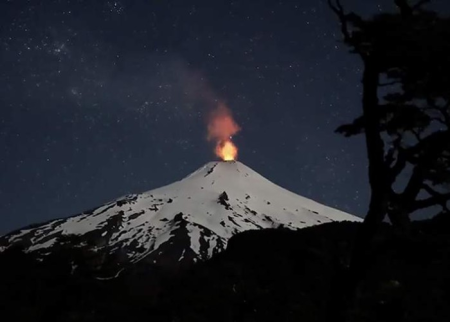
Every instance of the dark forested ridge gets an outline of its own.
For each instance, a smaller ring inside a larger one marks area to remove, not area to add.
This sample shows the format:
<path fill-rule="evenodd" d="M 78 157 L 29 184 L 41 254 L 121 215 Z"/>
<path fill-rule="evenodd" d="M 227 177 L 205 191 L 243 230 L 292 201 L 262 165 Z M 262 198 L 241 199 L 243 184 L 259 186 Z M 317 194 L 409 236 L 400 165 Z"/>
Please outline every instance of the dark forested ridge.
<path fill-rule="evenodd" d="M 335 299 L 330 297 L 330 288 L 339 287 L 341 273 L 348 265 L 352 242 L 360 223 L 343 222 L 326 224 L 296 231 L 282 229 L 244 232 L 232 238 L 226 251 L 207 261 L 182 270 L 169 272 L 146 263 L 131 265 L 123 270 L 116 279 L 100 280 L 101 273 L 96 268 L 97 260 L 94 251 L 87 249 L 73 249 L 51 254 L 41 263 L 17 249 L 11 249 L 0 256 L 1 289 L 0 298 L 2 316 L 19 321 L 268 321 L 324 321 Z M 450 238 L 448 217 L 438 216 L 431 220 L 413 223 L 413 235 L 400 235 L 387 225 L 382 227 L 371 250 L 371 266 L 359 287 L 355 300 L 349 309 L 349 321 L 450 321 L 450 309 L 448 305 L 450 298 Z"/>

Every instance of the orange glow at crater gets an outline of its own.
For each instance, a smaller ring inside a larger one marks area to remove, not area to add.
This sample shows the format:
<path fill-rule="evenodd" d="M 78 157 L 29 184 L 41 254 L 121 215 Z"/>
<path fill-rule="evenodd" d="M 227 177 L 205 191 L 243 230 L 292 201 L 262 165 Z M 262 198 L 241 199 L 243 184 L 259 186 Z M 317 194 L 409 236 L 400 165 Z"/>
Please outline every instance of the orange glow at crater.
<path fill-rule="evenodd" d="M 208 135 L 207 137 L 208 141 L 215 141 L 216 145 L 215 150 L 215 154 L 223 160 L 226 161 L 231 161 L 236 160 L 238 152 L 237 148 L 231 140 L 232 136 L 241 130 L 240 126 L 235 121 L 229 108 L 223 103 L 219 103 L 218 107 L 209 114 L 208 121 Z"/>
<path fill-rule="evenodd" d="M 217 144 L 215 152 L 217 156 L 219 156 L 222 160 L 227 161 L 232 161 L 236 160 L 238 152 L 238 148 L 230 141 L 232 140 L 226 140 L 228 141 L 221 142 Z"/>

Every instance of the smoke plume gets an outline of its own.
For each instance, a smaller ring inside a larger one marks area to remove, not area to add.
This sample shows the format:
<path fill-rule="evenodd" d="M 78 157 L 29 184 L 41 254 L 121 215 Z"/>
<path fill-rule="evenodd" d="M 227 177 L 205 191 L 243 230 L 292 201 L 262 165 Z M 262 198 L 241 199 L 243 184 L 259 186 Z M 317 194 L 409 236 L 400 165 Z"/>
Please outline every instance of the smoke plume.
<path fill-rule="evenodd" d="M 208 133 L 207 137 L 208 141 L 214 141 L 216 145 L 215 151 L 216 155 L 226 161 L 235 160 L 237 156 L 237 148 L 231 141 L 232 136 L 239 132 L 241 129 L 240 127 L 233 118 L 231 110 L 223 103 L 219 103 L 218 107 L 210 112 L 208 119 L 207 129 Z"/>

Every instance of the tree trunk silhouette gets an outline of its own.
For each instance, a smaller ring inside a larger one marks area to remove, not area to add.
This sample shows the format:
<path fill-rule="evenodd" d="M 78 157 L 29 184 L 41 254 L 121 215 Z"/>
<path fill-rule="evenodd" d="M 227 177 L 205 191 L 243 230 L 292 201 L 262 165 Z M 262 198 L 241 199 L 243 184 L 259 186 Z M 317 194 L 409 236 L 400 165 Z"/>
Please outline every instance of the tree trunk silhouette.
<path fill-rule="evenodd" d="M 358 286 L 368 269 L 371 256 L 372 242 L 379 227 L 387 215 L 396 231 L 403 234 L 410 232 L 410 215 L 417 210 L 438 206 L 448 212 L 450 199 L 448 188 L 450 177 L 450 98 L 448 94 L 450 62 L 448 55 L 447 39 L 450 32 L 450 18 L 441 18 L 435 13 L 421 8 L 430 0 L 409 1 L 405 0 L 394 0 L 400 13 L 382 13 L 366 20 L 353 12 L 345 12 L 340 0 L 328 0 L 329 6 L 339 19 L 344 43 L 363 60 L 363 80 L 362 115 L 349 124 L 342 125 L 336 131 L 348 137 L 360 134 L 365 135 L 368 161 L 368 174 L 371 191 L 371 197 L 368 212 L 355 238 L 348 267 L 338 267 L 336 280 L 332 288 L 328 313 L 328 321 L 345 321 L 347 312 L 355 298 Z M 400 175 L 406 172 L 409 177 L 403 191 L 397 191 L 395 184 Z M 383 96 L 383 102 L 379 102 L 378 87 L 390 89 Z"/>
<path fill-rule="evenodd" d="M 346 319 L 346 315 L 358 286 L 366 271 L 369 265 L 371 243 L 379 227 L 383 221 L 387 212 L 387 199 L 390 186 L 387 174 L 387 167 L 384 161 L 384 144 L 380 134 L 378 118 L 375 114 L 378 106 L 378 92 L 379 72 L 376 64 L 369 59 L 364 60 L 365 67 L 363 78 L 363 112 L 365 133 L 368 159 L 369 159 L 369 179 L 371 190 L 371 198 L 368 212 L 357 234 L 354 244 L 349 267 L 343 271 L 340 281 L 332 292 L 331 297 L 331 308 L 328 312 L 328 321 L 339 322 L 344 322 Z"/>

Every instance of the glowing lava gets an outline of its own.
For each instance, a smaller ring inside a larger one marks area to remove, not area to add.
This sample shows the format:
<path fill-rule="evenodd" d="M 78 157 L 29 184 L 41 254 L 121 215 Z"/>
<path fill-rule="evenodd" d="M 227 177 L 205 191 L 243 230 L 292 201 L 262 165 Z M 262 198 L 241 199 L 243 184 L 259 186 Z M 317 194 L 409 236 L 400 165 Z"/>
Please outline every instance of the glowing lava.
<path fill-rule="evenodd" d="M 218 107 L 210 113 L 208 120 L 208 141 L 216 141 L 215 154 L 225 161 L 231 161 L 236 160 L 237 156 L 238 150 L 231 140 L 231 136 L 239 132 L 241 128 L 239 126 L 234 120 L 231 112 L 225 104 L 220 103 Z"/>
<path fill-rule="evenodd" d="M 216 150 L 215 151 L 216 155 L 220 157 L 222 160 L 227 161 L 232 161 L 236 160 L 238 151 L 237 147 L 230 140 L 226 140 L 228 141 L 221 142 L 216 146 Z"/>

